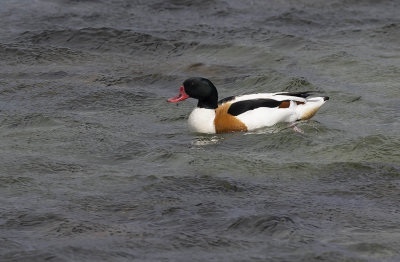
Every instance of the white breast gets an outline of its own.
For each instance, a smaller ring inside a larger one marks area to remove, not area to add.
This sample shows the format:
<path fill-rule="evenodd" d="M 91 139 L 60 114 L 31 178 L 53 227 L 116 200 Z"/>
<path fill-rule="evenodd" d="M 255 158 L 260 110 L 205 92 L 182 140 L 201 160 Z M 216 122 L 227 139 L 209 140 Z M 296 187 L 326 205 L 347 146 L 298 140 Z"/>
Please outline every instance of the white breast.
<path fill-rule="evenodd" d="M 214 124 L 215 114 L 215 109 L 195 108 L 191 113 L 188 120 L 189 128 L 191 131 L 196 132 L 202 133 L 215 134 L 216 132 Z"/>

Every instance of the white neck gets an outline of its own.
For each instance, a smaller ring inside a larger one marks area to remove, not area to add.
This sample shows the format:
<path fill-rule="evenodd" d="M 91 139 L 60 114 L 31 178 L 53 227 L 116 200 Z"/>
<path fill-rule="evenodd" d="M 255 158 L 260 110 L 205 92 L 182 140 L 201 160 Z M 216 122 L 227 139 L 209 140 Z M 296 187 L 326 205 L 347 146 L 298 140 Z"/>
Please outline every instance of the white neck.
<path fill-rule="evenodd" d="M 215 109 L 210 109 L 200 108 L 196 107 L 191 113 L 188 120 L 189 128 L 194 132 L 213 134 L 217 133 L 216 132 L 214 124 L 215 113 Z"/>

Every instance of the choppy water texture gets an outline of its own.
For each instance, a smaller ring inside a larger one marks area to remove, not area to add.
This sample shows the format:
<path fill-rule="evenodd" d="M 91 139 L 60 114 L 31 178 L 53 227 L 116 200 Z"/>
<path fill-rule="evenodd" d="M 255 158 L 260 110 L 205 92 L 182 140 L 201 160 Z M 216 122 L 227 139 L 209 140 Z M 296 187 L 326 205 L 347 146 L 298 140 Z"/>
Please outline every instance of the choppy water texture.
<path fill-rule="evenodd" d="M 400 261 L 400 100 L 400 1 L 309 0 L 265 1 L 219 1 L 153 0 L 139 1 L 1 0 L 0 16 L 0 261 L 326 261 Z M 205 76 L 215 83 L 222 98 L 230 95 L 257 92 L 319 90 L 331 98 L 313 119 L 298 124 L 305 134 L 296 133 L 284 124 L 251 133 L 240 133 L 210 136 L 189 133 L 185 120 L 196 102 L 192 99 L 178 105 L 168 104 L 165 99 L 176 95 L 183 80 L 191 76 Z"/>

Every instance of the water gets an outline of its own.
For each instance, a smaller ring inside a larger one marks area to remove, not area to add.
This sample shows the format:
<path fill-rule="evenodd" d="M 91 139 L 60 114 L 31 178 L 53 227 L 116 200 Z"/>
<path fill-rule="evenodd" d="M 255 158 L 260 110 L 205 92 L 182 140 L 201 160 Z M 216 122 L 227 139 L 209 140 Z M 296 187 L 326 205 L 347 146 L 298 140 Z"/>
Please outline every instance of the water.
<path fill-rule="evenodd" d="M 398 1 L 301 0 L 283 1 L 200 1 L 168 0 L 132 1 L 4 0 L 0 9 L 0 224 L 0 261 L 350 261 L 400 261 L 400 225 L 400 123 L 400 25 Z M 222 98 L 230 95 L 258 92 L 318 90 L 331 97 L 314 118 L 299 124 L 304 134 L 294 132 L 284 124 L 250 133 L 211 135 L 192 134 L 187 130 L 186 119 L 196 102 L 192 99 L 177 105 L 167 103 L 166 99 L 176 95 L 183 80 L 192 76 L 207 77 L 215 83 Z"/>

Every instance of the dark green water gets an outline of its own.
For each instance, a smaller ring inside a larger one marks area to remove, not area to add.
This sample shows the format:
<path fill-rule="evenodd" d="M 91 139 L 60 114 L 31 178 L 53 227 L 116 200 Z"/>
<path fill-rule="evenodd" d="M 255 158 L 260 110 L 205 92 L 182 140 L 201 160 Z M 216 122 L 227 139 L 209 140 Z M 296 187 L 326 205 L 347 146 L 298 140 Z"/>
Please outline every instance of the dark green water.
<path fill-rule="evenodd" d="M 171 0 L 130 1 L 6 0 L 1 2 L 0 15 L 0 261 L 394 261 L 400 261 L 400 1 L 301 0 L 283 1 L 197 1 Z M 185 120 L 197 102 L 188 100 L 178 106 L 167 103 L 166 99 L 176 95 L 183 80 L 192 76 L 210 78 L 216 85 L 222 98 L 230 95 L 259 92 L 320 90 L 331 98 L 313 119 L 299 124 L 304 134 L 294 132 L 284 124 L 254 132 L 210 136 L 189 133 Z"/>

